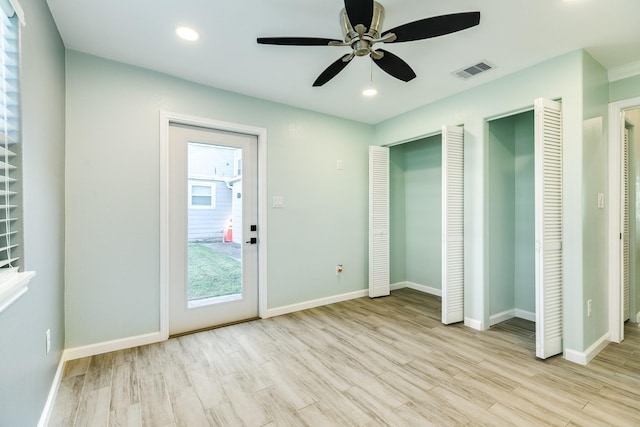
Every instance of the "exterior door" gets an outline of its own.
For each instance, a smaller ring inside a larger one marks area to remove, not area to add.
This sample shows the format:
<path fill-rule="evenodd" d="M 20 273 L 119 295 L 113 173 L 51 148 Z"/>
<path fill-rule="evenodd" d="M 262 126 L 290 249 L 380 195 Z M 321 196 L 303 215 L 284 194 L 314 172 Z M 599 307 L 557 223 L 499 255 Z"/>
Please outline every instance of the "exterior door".
<path fill-rule="evenodd" d="M 173 335 L 258 317 L 258 270 L 257 229 L 258 225 L 257 156 L 257 137 L 250 135 L 172 124 L 169 130 L 169 334 Z"/>
<path fill-rule="evenodd" d="M 561 104 L 541 97 L 535 101 L 535 241 L 536 248 L 535 257 L 536 332 L 536 356 L 543 359 L 561 353 L 563 349 L 563 260 L 562 237 L 563 225 L 562 192 L 562 117 Z"/>

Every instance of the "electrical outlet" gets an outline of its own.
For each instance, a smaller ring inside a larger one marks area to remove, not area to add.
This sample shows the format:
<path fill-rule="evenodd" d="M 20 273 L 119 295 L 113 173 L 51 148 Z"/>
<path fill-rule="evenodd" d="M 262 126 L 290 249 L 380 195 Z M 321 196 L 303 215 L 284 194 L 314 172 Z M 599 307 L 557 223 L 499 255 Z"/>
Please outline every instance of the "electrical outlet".
<path fill-rule="evenodd" d="M 587 302 L 587 316 L 590 317 L 592 312 L 592 301 L 590 298 Z"/>
<path fill-rule="evenodd" d="M 46 354 L 50 354 L 49 353 L 51 349 L 51 336 L 50 329 L 47 329 L 46 332 Z"/>

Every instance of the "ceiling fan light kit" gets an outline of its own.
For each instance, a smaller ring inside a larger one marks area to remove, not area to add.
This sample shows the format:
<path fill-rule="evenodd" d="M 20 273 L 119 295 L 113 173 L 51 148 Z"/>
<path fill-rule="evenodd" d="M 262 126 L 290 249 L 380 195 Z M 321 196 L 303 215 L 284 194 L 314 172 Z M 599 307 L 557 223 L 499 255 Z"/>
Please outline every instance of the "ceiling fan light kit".
<path fill-rule="evenodd" d="M 308 37 L 262 37 L 257 39 L 258 44 L 306 46 L 351 46 L 352 52 L 342 56 L 321 73 L 312 86 L 321 86 L 328 82 L 347 66 L 354 57 L 369 56 L 375 64 L 388 74 L 400 80 L 407 82 L 415 78 L 416 74 L 405 61 L 388 51 L 374 48 L 376 43 L 395 43 L 419 40 L 441 36 L 466 29 L 478 25 L 480 20 L 480 12 L 468 12 L 437 16 L 411 22 L 384 32 L 382 30 L 385 14 L 385 9 L 381 4 L 372 0 L 344 0 L 345 7 L 340 13 L 340 22 L 343 34 L 343 40 Z"/>

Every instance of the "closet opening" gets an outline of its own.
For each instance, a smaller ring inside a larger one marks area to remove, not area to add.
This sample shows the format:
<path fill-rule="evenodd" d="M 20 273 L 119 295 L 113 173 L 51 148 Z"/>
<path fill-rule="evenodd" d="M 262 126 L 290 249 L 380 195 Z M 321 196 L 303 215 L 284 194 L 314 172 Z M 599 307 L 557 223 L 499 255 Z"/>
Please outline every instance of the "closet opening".
<path fill-rule="evenodd" d="M 506 339 L 513 339 L 518 347 L 534 354 L 536 350 L 536 286 L 535 279 L 536 257 L 535 224 L 536 220 L 535 199 L 535 160 L 534 143 L 535 135 L 534 110 L 488 121 L 488 190 L 487 194 L 488 218 L 488 254 L 489 320 L 490 330 L 500 332 L 500 336 Z"/>
<path fill-rule="evenodd" d="M 425 306 L 429 306 L 429 317 L 440 323 L 442 312 L 441 306 L 442 284 L 442 134 L 438 134 L 390 147 L 389 174 L 390 201 L 389 206 L 390 230 L 390 281 L 392 290 L 407 288 L 422 292 L 424 296 L 413 293 L 425 301 Z"/>
<path fill-rule="evenodd" d="M 369 297 L 374 298 L 389 295 L 391 289 L 410 288 L 441 298 L 441 323 L 448 324 L 462 322 L 464 317 L 464 130 L 462 126 L 444 125 L 441 133 L 424 137 L 414 141 L 392 146 L 394 161 L 391 165 L 391 149 L 387 147 L 370 146 L 369 154 Z M 393 208 L 393 222 L 390 212 Z"/>

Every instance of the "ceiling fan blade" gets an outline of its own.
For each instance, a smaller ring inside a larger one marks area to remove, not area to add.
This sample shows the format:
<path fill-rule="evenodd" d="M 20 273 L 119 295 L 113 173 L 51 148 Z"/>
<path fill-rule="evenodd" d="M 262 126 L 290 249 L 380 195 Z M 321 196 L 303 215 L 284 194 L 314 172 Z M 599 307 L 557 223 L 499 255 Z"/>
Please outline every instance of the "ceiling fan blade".
<path fill-rule="evenodd" d="M 405 82 L 407 82 L 415 78 L 416 74 L 406 62 L 397 56 L 389 52 L 382 49 L 377 49 L 376 51 L 383 54 L 382 58 L 377 59 L 372 55 L 370 55 L 372 60 L 384 71 L 392 76 Z"/>
<path fill-rule="evenodd" d="M 334 39 L 323 38 L 305 37 L 261 37 L 257 39 L 257 43 L 260 44 L 281 45 L 298 46 L 328 46 L 332 42 L 343 43 L 343 41 Z"/>
<path fill-rule="evenodd" d="M 347 15 L 351 24 L 354 28 L 359 24 L 363 25 L 368 30 L 372 23 L 374 8 L 374 0 L 344 0 Z"/>
<path fill-rule="evenodd" d="M 390 33 L 394 33 L 397 39 L 389 43 L 405 42 L 425 39 L 445 35 L 472 27 L 478 25 L 480 21 L 480 12 L 466 12 L 464 13 L 459 13 L 432 17 L 405 24 L 384 32 L 382 37 Z"/>
<path fill-rule="evenodd" d="M 337 60 L 333 63 L 326 69 L 322 72 L 313 84 L 314 87 L 318 87 L 323 85 L 334 77 L 347 66 L 353 57 L 353 54 L 346 54 Z"/>

